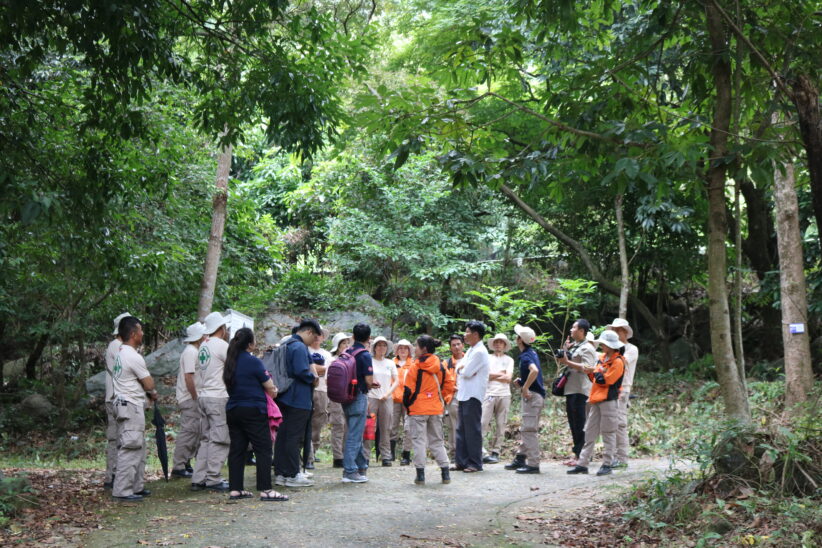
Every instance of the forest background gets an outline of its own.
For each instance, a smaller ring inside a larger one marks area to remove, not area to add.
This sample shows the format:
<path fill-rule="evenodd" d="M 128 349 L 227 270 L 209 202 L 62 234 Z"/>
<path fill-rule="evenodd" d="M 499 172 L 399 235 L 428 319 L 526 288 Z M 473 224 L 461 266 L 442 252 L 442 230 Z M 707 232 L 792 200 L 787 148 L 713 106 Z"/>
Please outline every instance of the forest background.
<path fill-rule="evenodd" d="M 618 315 L 631 320 L 641 352 L 640 370 L 717 382 L 727 418 L 751 425 L 748 379 L 778 382 L 779 411 L 789 426 L 816 409 L 814 385 L 822 358 L 822 128 L 818 98 L 822 9 L 818 2 L 538 0 L 237 2 L 68 0 L 55 2 L 5 2 L 0 15 L 0 193 L 0 384 L 5 410 L 32 392 L 48 393 L 60 410 L 59 430 L 87 421 L 82 380 L 102 369 L 99 348 L 110 335 L 110 319 L 126 309 L 145 321 L 148 351 L 177 336 L 203 306 L 259 314 L 272 305 L 301 312 L 347 309 L 362 292 L 378 300 L 394 333 L 448 335 L 467 318 L 480 317 L 498 331 L 525 320 L 543 331 L 543 352 L 560 343 L 571 311 L 601 327 Z M 224 235 L 208 231 L 223 213 Z M 15 417 L 3 414 L 4 426 L 14 429 Z"/>

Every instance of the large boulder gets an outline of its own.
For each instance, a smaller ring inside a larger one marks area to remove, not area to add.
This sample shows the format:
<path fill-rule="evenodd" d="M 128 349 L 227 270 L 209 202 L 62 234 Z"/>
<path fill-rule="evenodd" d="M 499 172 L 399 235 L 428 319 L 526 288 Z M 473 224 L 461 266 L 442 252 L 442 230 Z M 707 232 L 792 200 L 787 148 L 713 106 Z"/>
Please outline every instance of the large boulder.
<path fill-rule="evenodd" d="M 43 419 L 48 417 L 53 413 L 55 408 L 49 400 L 44 396 L 40 394 L 34 393 L 23 399 L 19 405 L 20 412 L 31 418 Z"/>
<path fill-rule="evenodd" d="M 87 392 L 92 398 L 103 398 L 105 395 L 106 371 L 102 371 L 87 379 L 85 384 Z"/>
<path fill-rule="evenodd" d="M 681 337 L 668 345 L 669 347 L 672 364 L 676 369 L 685 368 L 698 357 L 698 348 L 683 337 Z"/>
<path fill-rule="evenodd" d="M 180 357 L 186 345 L 181 337 L 170 341 L 145 358 L 146 365 L 153 377 L 176 376 L 179 370 L 179 363 Z"/>

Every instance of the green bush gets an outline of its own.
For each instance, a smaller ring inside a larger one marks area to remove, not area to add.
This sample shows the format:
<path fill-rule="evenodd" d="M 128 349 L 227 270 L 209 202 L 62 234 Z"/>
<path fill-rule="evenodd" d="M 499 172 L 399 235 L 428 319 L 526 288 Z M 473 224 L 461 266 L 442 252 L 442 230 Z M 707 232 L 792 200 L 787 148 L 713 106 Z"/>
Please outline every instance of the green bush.
<path fill-rule="evenodd" d="M 295 267 L 288 271 L 277 284 L 274 292 L 276 305 L 281 306 L 287 306 L 299 310 L 333 310 L 345 306 L 354 292 L 354 287 L 338 275 L 328 276 Z"/>

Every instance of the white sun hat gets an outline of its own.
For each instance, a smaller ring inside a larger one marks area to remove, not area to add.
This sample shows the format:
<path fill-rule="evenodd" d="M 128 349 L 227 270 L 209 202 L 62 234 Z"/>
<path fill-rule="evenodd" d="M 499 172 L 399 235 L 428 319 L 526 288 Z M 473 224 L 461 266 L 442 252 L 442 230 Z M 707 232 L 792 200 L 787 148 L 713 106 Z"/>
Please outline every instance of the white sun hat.
<path fill-rule="evenodd" d="M 382 336 L 379 336 L 372 340 L 371 344 L 372 354 L 375 347 L 377 343 L 382 342 L 386 343 L 387 347 L 385 355 L 387 356 L 392 352 L 394 345 L 391 341 Z"/>
<path fill-rule="evenodd" d="M 184 342 L 194 342 L 198 341 L 203 337 L 205 328 L 203 324 L 199 322 L 196 322 L 186 328 L 186 334 L 184 338 Z"/>
<path fill-rule="evenodd" d="M 617 318 L 612 321 L 610 325 L 606 326 L 607 328 L 611 329 L 619 327 L 626 329 L 627 333 L 627 338 L 629 339 L 633 337 L 633 331 L 629 324 L 627 320 L 621 318 Z"/>
<path fill-rule="evenodd" d="M 593 343 L 595 341 L 595 337 L 592 331 L 588 331 L 586 334 L 586 341 Z"/>
<path fill-rule="evenodd" d="M 414 347 L 411 342 L 406 339 L 401 339 L 395 344 L 395 348 L 394 349 L 396 354 L 396 350 L 401 346 L 406 346 L 409 350 L 409 355 L 413 355 L 414 349 Z"/>
<path fill-rule="evenodd" d="M 493 352 L 495 351 L 494 345 L 494 341 L 499 340 L 504 341 L 505 345 L 503 352 L 508 352 L 511 348 L 511 342 L 504 333 L 498 333 L 492 338 L 487 341 L 487 345 L 489 349 Z"/>
<path fill-rule="evenodd" d="M 332 348 L 331 350 L 332 354 L 337 352 L 338 347 L 341 342 L 347 339 L 351 339 L 352 335 L 347 334 L 343 332 L 339 332 L 334 335 L 332 342 Z"/>
<path fill-rule="evenodd" d="M 113 321 L 114 325 L 114 330 L 112 334 L 114 335 L 118 335 L 119 325 L 121 320 L 132 315 L 128 312 L 124 312 L 116 317 Z"/>
<path fill-rule="evenodd" d="M 210 335 L 214 333 L 223 326 L 227 325 L 229 319 L 218 312 L 211 312 L 203 321 L 204 327 L 204 331 L 206 335 Z"/>
<path fill-rule="evenodd" d="M 594 342 L 597 344 L 601 344 L 606 346 L 612 349 L 618 349 L 623 347 L 625 345 L 619 339 L 618 335 L 615 331 L 609 330 L 604 330 L 600 335 L 598 339 Z"/>
<path fill-rule="evenodd" d="M 522 339 L 524 343 L 528 345 L 532 344 L 536 340 L 536 336 L 535 332 L 532 328 L 524 326 L 517 324 L 514 328 L 515 333 Z"/>

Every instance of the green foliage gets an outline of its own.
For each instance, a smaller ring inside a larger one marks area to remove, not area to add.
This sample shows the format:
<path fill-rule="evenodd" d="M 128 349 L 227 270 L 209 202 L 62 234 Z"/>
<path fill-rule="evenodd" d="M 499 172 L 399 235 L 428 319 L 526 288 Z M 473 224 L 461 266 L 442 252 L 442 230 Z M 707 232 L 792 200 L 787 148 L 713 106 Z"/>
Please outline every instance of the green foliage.
<path fill-rule="evenodd" d="M 350 305 L 353 292 L 351 285 L 346 283 L 340 276 L 331 277 L 313 273 L 309 270 L 294 267 L 285 273 L 274 289 L 274 301 L 278 306 L 291 308 L 297 310 L 337 310 Z"/>

